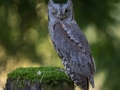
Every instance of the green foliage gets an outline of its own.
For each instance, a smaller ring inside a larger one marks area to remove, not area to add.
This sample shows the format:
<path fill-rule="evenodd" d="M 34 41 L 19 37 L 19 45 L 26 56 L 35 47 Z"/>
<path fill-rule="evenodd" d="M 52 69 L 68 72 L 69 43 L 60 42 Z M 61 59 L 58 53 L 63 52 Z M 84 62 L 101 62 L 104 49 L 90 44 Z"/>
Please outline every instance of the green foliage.
<path fill-rule="evenodd" d="M 17 69 L 9 73 L 8 76 L 9 79 L 13 79 L 14 81 L 14 79 L 19 80 L 29 80 L 33 82 L 36 81 L 40 80 L 38 81 L 42 80 L 43 83 L 56 82 L 64 81 L 68 82 L 72 82 L 71 81 L 70 77 L 65 74 L 64 69 L 58 67 L 54 67 L 51 66 L 47 67 L 30 67 L 24 68 L 20 67 L 22 68 L 17 68 Z M 38 74 L 39 70 L 41 72 L 42 73 Z"/>
<path fill-rule="evenodd" d="M 32 65 L 36 64 L 43 65 L 62 65 L 60 60 L 56 53 L 55 52 L 51 43 L 50 42 L 48 33 L 47 6 L 48 0 L 0 0 L 0 72 L 2 73 L 6 72 L 6 73 L 12 69 L 13 70 L 18 64 L 21 60 L 23 64 L 24 62 L 25 64 L 26 60 L 31 61 Z M 106 75 L 102 90 L 119 90 L 120 88 L 120 77 L 119 79 L 120 74 L 119 69 L 120 71 L 120 0 L 72 0 L 73 2 L 75 18 L 80 27 L 84 32 L 88 31 L 89 37 L 88 37 L 86 33 L 85 33 L 88 40 L 90 44 L 92 54 L 94 58 L 96 63 L 97 68 L 96 66 L 97 71 L 96 74 L 102 71 L 106 71 Z M 66 3 L 67 0 L 52 0 L 56 3 Z M 97 37 L 94 37 L 95 41 L 93 42 L 92 43 L 90 39 L 92 38 L 93 34 Z M 13 63 L 11 68 L 9 61 L 12 59 L 15 64 Z M 93 28 L 89 27 L 93 26 Z M 87 30 L 85 29 L 88 28 Z"/>

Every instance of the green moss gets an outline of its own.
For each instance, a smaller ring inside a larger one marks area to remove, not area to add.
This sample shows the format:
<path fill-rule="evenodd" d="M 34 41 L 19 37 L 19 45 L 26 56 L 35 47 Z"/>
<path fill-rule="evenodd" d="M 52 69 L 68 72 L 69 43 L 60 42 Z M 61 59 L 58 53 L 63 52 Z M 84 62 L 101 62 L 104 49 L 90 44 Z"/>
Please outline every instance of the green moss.
<path fill-rule="evenodd" d="M 9 73 L 8 74 L 8 78 L 10 79 L 25 80 L 29 80 L 34 82 L 35 81 L 41 80 L 42 76 L 43 77 L 42 82 L 47 83 L 51 82 L 55 82 L 64 81 L 71 82 L 71 79 L 61 70 L 64 70 L 58 67 L 54 67 L 50 66 L 51 67 L 32 67 L 22 68 L 18 68 L 15 70 Z M 42 73 L 38 75 L 37 73 L 40 71 Z"/>

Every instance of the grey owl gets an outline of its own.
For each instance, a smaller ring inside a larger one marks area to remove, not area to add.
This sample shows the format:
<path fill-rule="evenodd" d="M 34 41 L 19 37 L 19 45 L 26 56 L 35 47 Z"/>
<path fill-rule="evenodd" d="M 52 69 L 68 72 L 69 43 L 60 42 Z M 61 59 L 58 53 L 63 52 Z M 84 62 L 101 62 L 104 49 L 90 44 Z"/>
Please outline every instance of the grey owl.
<path fill-rule="evenodd" d="M 73 4 L 71 0 L 68 0 L 66 4 L 56 4 L 51 0 L 49 0 L 48 7 L 48 11 L 49 27 L 49 31 L 51 39 L 55 49 L 59 56 L 61 58 L 64 65 L 66 69 L 67 73 L 78 87 L 79 87 L 83 90 L 89 90 L 89 81 L 94 89 L 94 74 L 96 69 L 95 66 L 94 61 L 91 54 L 89 45 L 87 40 L 85 36 L 82 31 L 81 31 L 79 27 L 74 19 L 73 12 Z"/>

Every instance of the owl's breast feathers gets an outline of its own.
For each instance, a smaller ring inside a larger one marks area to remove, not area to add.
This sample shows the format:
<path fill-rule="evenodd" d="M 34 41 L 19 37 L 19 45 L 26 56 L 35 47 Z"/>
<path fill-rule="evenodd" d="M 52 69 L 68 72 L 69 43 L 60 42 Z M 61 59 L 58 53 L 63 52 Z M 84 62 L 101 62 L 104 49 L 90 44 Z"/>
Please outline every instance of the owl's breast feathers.
<path fill-rule="evenodd" d="M 87 40 L 85 36 L 76 23 L 70 22 L 68 23 L 57 23 L 53 26 L 53 30 L 52 30 L 54 34 L 53 35 L 55 36 L 52 36 L 53 42 L 55 48 L 62 60 L 67 60 L 67 64 L 73 72 L 74 72 L 87 77 L 94 88 L 94 80 L 93 76 L 94 78 L 95 66 L 94 61 L 91 55 L 89 45 Z"/>

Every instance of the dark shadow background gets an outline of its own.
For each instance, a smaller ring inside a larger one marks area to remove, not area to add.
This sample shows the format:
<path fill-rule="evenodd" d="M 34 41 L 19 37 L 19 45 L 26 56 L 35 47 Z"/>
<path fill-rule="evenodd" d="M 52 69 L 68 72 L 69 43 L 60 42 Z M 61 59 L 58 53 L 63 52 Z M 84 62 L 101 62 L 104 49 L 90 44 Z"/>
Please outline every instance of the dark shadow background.
<path fill-rule="evenodd" d="M 0 73 L 1 71 L 0 79 L 0 83 L 1 83 L 0 87 L 3 87 L 5 82 L 7 73 L 18 67 L 34 66 L 49 65 L 62 66 L 61 62 L 59 58 L 54 50 L 49 37 L 48 29 L 47 10 L 47 6 L 48 0 L 0 0 Z M 96 75 L 97 73 L 99 77 L 99 72 L 103 72 L 105 76 L 104 81 L 103 83 L 102 81 L 102 87 L 99 88 L 99 90 L 120 90 L 120 82 L 119 84 L 120 78 L 120 4 L 119 0 L 73 0 L 74 8 L 74 12 L 75 18 L 81 29 L 82 29 L 86 36 L 90 44 L 92 54 L 95 60 L 97 68 Z M 66 3 L 66 0 L 53 0 L 57 3 Z"/>

